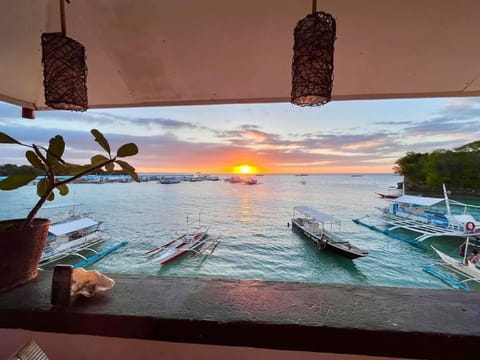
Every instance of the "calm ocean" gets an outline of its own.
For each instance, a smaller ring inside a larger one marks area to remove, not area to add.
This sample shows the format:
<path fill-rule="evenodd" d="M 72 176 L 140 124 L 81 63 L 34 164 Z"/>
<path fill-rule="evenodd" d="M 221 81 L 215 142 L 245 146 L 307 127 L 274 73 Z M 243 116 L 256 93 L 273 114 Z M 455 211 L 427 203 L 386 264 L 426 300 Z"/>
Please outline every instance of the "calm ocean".
<path fill-rule="evenodd" d="M 64 199 L 58 196 L 56 202 L 76 201 L 81 203 L 80 210 L 103 222 L 109 242 L 128 241 L 128 245 L 89 267 L 107 273 L 146 274 L 150 275 L 275 280 L 298 282 L 333 283 L 422 288 L 449 288 L 444 283 L 423 271 L 421 266 L 438 261 L 430 245 L 434 244 L 448 253 L 455 254 L 460 242 L 442 239 L 431 240 L 419 246 L 396 240 L 353 223 L 352 219 L 376 211 L 375 207 L 386 205 L 384 200 L 377 198 L 375 192 L 386 192 L 389 186 L 395 186 L 401 179 L 396 175 L 311 175 L 304 177 L 289 175 L 266 175 L 258 178 L 259 185 L 248 186 L 221 181 L 184 182 L 168 185 L 155 182 L 94 184 L 74 184 L 70 186 L 70 195 Z M 342 220 L 342 229 L 354 244 L 369 251 L 369 256 L 352 261 L 329 253 L 317 251 L 314 243 L 293 232 L 288 226 L 295 205 L 306 205 L 330 214 Z M 223 239 L 212 254 L 197 258 L 189 254 L 163 267 L 143 256 L 146 251 L 169 241 L 187 229 L 187 216 L 191 224 L 197 225 L 199 217 L 202 223 L 209 226 L 209 237 Z M 0 219 L 25 217 L 28 209 L 37 199 L 34 187 L 28 186 L 13 192 L 0 192 Z M 41 216 L 48 217 L 48 210 L 42 210 Z"/>

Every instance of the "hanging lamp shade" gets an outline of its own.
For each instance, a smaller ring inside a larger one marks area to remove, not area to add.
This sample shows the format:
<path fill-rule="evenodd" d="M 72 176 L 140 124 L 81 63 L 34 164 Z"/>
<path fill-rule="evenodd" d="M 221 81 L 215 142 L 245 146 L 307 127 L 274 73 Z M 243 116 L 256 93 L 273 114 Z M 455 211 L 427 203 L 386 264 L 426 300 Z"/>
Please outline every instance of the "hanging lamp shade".
<path fill-rule="evenodd" d="M 44 93 L 46 105 L 52 108 L 62 110 L 86 111 L 88 107 L 87 89 L 86 85 L 87 71 L 84 46 L 66 35 L 65 2 L 70 3 L 70 0 L 59 0 L 61 32 L 49 33 L 43 33 L 41 37 L 42 47 L 42 58 L 44 81 Z"/>
<path fill-rule="evenodd" d="M 336 23 L 334 18 L 330 14 L 323 12 L 313 12 L 297 23 L 294 32 L 294 52 L 292 66 L 292 79 L 291 102 L 296 105 L 303 106 L 315 106 L 322 105 L 330 101 L 333 83 L 334 51 L 334 42 L 336 38 Z"/>
<path fill-rule="evenodd" d="M 45 104 L 52 108 L 64 110 L 83 111 L 87 110 L 88 104 L 86 80 L 87 76 L 87 68 L 85 58 L 85 49 L 83 45 L 76 41 L 66 36 L 61 32 L 56 33 L 43 33 L 41 38 L 42 44 L 42 58 L 44 81 Z"/>

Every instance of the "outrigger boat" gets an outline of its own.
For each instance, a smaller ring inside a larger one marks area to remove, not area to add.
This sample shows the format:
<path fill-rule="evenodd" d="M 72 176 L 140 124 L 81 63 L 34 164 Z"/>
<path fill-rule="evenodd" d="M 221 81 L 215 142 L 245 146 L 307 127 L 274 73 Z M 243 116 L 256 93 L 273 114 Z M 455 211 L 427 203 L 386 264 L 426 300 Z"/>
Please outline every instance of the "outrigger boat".
<path fill-rule="evenodd" d="M 158 182 L 158 183 L 163 184 L 174 184 L 181 183 L 182 181 L 182 179 L 180 177 L 176 176 L 163 176 Z"/>
<path fill-rule="evenodd" d="M 242 183 L 242 178 L 238 176 L 231 176 L 233 177 L 226 178 L 223 180 L 231 183 Z"/>
<path fill-rule="evenodd" d="M 258 184 L 258 180 L 254 177 L 249 177 L 247 178 L 242 180 L 242 183 L 245 185 L 254 185 Z"/>
<path fill-rule="evenodd" d="M 92 248 L 104 242 L 103 233 L 101 226 L 102 223 L 85 216 L 78 215 L 73 212 L 71 216 L 62 221 L 56 222 L 50 225 L 46 246 L 41 256 L 40 263 L 41 268 L 47 265 L 72 256 L 80 258 L 81 261 L 73 265 L 74 267 L 90 265 L 123 246 L 128 242 L 122 242 L 114 245 L 102 251 L 98 252 Z M 55 205 L 47 207 L 49 209 L 65 207 L 76 207 L 78 203 L 65 204 Z M 81 253 L 91 253 L 94 255 L 87 257 Z"/>
<path fill-rule="evenodd" d="M 479 263 L 474 264 L 467 258 L 468 254 L 469 239 L 467 238 L 465 245 L 464 255 L 462 261 L 460 261 L 450 256 L 449 256 L 432 246 L 432 248 L 440 258 L 442 262 L 431 265 L 427 265 L 423 267 L 424 271 L 425 271 L 438 278 L 455 288 L 463 290 L 469 290 L 466 282 L 475 282 L 480 283 L 480 272 Z M 461 276 L 463 280 L 458 280 L 438 270 L 435 266 L 444 268 Z"/>
<path fill-rule="evenodd" d="M 405 192 L 404 181 L 402 182 L 397 183 L 397 186 L 391 186 L 388 188 L 388 192 L 384 192 L 380 193 L 381 192 L 375 192 L 379 198 L 386 199 L 395 199 L 402 195 L 405 195 Z"/>
<path fill-rule="evenodd" d="M 344 240 L 341 236 L 341 221 L 330 215 L 321 212 L 306 206 L 295 206 L 292 221 L 292 229 L 299 231 L 305 236 L 315 242 L 319 250 L 327 250 L 351 259 L 368 256 L 368 252 L 359 248 Z"/>
<path fill-rule="evenodd" d="M 153 248 L 144 254 L 153 257 L 153 262 L 159 262 L 161 266 L 167 264 L 185 254 L 189 252 L 197 255 L 201 255 L 207 250 L 213 251 L 221 240 L 217 239 L 211 241 L 207 241 L 208 233 L 208 226 L 202 225 L 192 231 L 188 231 L 175 239 L 161 246 Z M 208 243 L 208 246 L 200 251 L 199 248 L 205 244 Z"/>
<path fill-rule="evenodd" d="M 376 194 L 377 194 L 379 198 L 388 199 L 396 199 L 401 195 L 397 194 L 390 194 L 380 193 L 376 192 Z"/>
<path fill-rule="evenodd" d="M 466 238 L 470 236 L 480 235 L 480 220 L 477 220 L 468 210 L 474 208 L 479 209 L 480 207 L 463 203 L 449 199 L 445 185 L 443 185 L 444 194 L 444 198 L 428 197 L 409 195 L 402 195 L 395 199 L 389 200 L 389 205 L 383 208 L 379 208 L 381 214 L 369 215 L 353 220 L 353 222 L 367 227 L 373 230 L 381 232 L 391 237 L 414 243 L 418 243 L 430 238 L 439 236 L 446 237 Z M 404 236 L 397 230 L 406 230 L 414 234 L 413 238 Z M 456 214 L 451 208 L 455 206 Z M 444 203 L 444 207 L 440 206 Z"/>

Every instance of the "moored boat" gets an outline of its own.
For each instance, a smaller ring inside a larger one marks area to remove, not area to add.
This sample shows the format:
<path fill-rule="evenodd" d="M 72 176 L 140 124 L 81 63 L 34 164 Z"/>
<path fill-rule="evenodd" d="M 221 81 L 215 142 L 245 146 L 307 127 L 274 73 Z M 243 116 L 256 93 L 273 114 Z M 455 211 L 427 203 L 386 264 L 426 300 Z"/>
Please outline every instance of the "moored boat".
<path fill-rule="evenodd" d="M 480 263 L 478 260 L 475 262 L 468 258 L 469 238 L 466 239 L 463 259 L 461 260 L 456 259 L 444 253 L 432 246 L 431 247 L 440 258 L 441 262 L 436 264 L 423 266 L 423 269 L 432 275 L 442 280 L 451 286 L 458 289 L 465 290 L 469 290 L 467 283 L 470 282 L 475 282 L 480 283 Z M 458 280 L 444 273 L 437 270 L 434 266 L 438 266 L 453 272 L 460 276 L 463 279 Z"/>
<path fill-rule="evenodd" d="M 480 219 L 474 218 L 472 209 L 479 209 L 480 207 L 475 205 L 471 205 L 448 199 L 449 198 L 444 184 L 444 198 L 436 197 L 427 197 L 411 195 L 402 195 L 397 198 L 389 200 L 389 204 L 385 207 L 379 209 L 381 214 L 366 215 L 353 221 L 358 224 L 363 225 L 373 230 L 379 231 L 389 236 L 412 242 L 420 242 L 430 238 L 442 236 L 447 237 L 455 237 L 465 238 L 474 235 L 480 235 Z M 413 239 L 407 238 L 399 234 L 397 230 L 406 230 L 411 232 L 415 235 Z"/>
<path fill-rule="evenodd" d="M 111 246 L 99 252 L 93 249 L 96 245 L 102 244 L 105 240 L 103 236 L 102 222 L 97 221 L 89 217 L 75 213 L 75 207 L 79 205 L 78 203 L 68 203 L 48 206 L 44 209 L 57 209 L 67 207 L 72 207 L 72 212 L 69 216 L 60 221 L 56 221 L 50 226 L 46 245 L 41 257 L 39 266 L 43 268 L 48 265 L 70 257 L 80 258 L 83 267 L 99 260 L 110 253 L 127 244 L 125 241 Z M 72 266 L 76 267 L 76 263 Z"/>
<path fill-rule="evenodd" d="M 223 180 L 231 183 L 242 183 L 242 178 L 238 176 L 231 176 L 233 177 L 226 178 Z"/>
<path fill-rule="evenodd" d="M 319 250 L 327 250 L 350 259 L 368 256 L 368 251 L 360 249 L 344 239 L 341 231 L 341 221 L 334 217 L 306 206 L 295 206 L 292 221 L 292 229 L 300 232 L 306 237 L 312 240 L 316 243 Z"/>
<path fill-rule="evenodd" d="M 197 173 L 191 176 L 188 180 L 190 182 L 197 182 L 202 181 L 206 179 L 206 175 L 202 174 L 198 172 Z"/>
<path fill-rule="evenodd" d="M 49 233 L 46 246 L 40 261 L 40 266 L 60 259 L 73 254 L 83 249 L 103 242 L 102 232 L 100 228 L 101 223 L 89 218 L 83 217 L 59 223 L 52 224 L 49 228 Z"/>
<path fill-rule="evenodd" d="M 147 254 L 145 255 L 154 256 L 153 261 L 158 262 L 162 265 L 166 264 L 189 252 L 194 252 L 198 248 L 204 244 L 208 233 L 208 226 L 203 225 L 192 231 L 187 232 L 175 239 L 159 247 L 154 248 L 145 253 Z"/>
<path fill-rule="evenodd" d="M 380 193 L 376 192 L 376 194 L 377 194 L 379 198 L 388 199 L 396 199 L 401 195 L 397 194 L 388 194 Z"/>
<path fill-rule="evenodd" d="M 180 177 L 174 176 L 163 176 L 158 182 L 158 183 L 163 184 L 176 184 L 181 183 L 182 179 Z"/>
<path fill-rule="evenodd" d="M 396 199 L 402 195 L 405 195 L 404 181 L 398 183 L 397 186 L 391 186 L 389 187 L 387 192 L 375 192 L 379 198 L 390 200 Z"/>
<path fill-rule="evenodd" d="M 255 185 L 259 182 L 258 181 L 255 177 L 249 177 L 247 178 L 242 180 L 242 183 L 245 185 Z"/>
<path fill-rule="evenodd" d="M 205 180 L 210 181 L 219 181 L 220 179 L 218 175 L 206 175 L 205 178 Z"/>

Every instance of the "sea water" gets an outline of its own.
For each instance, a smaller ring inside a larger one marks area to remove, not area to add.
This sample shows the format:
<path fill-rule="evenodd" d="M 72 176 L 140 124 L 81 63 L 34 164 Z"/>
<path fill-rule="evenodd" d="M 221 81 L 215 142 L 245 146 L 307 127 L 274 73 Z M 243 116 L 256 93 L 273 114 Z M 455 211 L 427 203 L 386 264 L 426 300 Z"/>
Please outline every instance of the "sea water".
<path fill-rule="evenodd" d="M 134 183 L 72 184 L 67 198 L 57 197 L 55 203 L 76 201 L 81 204 L 80 211 L 103 223 L 107 245 L 127 240 L 129 244 L 89 267 L 107 273 L 143 274 L 157 276 L 182 276 L 193 277 L 274 280 L 293 282 L 332 283 L 422 288 L 449 288 L 446 284 L 423 271 L 422 266 L 439 261 L 430 244 L 455 255 L 461 241 L 442 238 L 431 240 L 416 246 L 400 240 L 393 239 L 352 222 L 354 218 L 379 211 L 374 208 L 386 206 L 387 201 L 378 198 L 375 192 L 384 192 L 402 180 L 399 176 L 383 174 L 355 176 L 344 174 L 299 176 L 289 175 L 267 175 L 258 177 L 258 185 L 233 184 L 225 181 L 182 182 L 178 184 L 160 184 L 155 181 Z M 289 226 L 293 212 L 293 206 L 306 205 L 339 218 L 345 238 L 369 253 L 368 257 L 352 260 L 324 251 L 318 251 L 314 243 L 295 232 Z M 199 224 L 209 225 L 209 239 L 221 239 L 214 252 L 206 251 L 201 257 L 188 254 L 163 267 L 144 254 L 149 250 L 166 243 Z M 35 187 L 27 186 L 18 190 L 0 193 L 0 219 L 24 217 L 37 200 Z M 40 215 L 48 217 L 48 210 L 43 209 Z"/>

